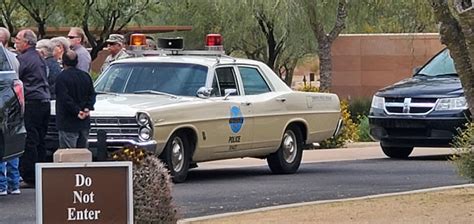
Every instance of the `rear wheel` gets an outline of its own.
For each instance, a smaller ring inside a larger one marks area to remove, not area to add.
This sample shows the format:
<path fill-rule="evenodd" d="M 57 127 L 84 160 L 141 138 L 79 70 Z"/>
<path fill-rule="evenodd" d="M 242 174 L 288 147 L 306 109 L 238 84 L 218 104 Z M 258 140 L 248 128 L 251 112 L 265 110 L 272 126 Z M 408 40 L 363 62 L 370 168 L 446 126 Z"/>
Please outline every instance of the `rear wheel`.
<path fill-rule="evenodd" d="M 386 156 L 387 156 L 391 158 L 402 159 L 406 159 L 412 152 L 414 147 L 389 147 L 381 145 L 382 150 Z"/>
<path fill-rule="evenodd" d="M 191 145 L 187 137 L 184 133 L 175 133 L 169 140 L 162 155 L 160 156 L 163 160 L 169 170 L 173 180 L 173 182 L 177 183 L 184 182 L 187 176 L 189 170 L 190 162 Z"/>
<path fill-rule="evenodd" d="M 298 127 L 294 126 L 290 126 L 285 130 L 280 147 L 276 152 L 271 154 L 267 157 L 267 161 L 270 168 L 273 173 L 278 174 L 288 174 L 295 173 L 298 169 L 301 163 L 302 155 L 302 143 L 303 139 L 301 131 Z"/>

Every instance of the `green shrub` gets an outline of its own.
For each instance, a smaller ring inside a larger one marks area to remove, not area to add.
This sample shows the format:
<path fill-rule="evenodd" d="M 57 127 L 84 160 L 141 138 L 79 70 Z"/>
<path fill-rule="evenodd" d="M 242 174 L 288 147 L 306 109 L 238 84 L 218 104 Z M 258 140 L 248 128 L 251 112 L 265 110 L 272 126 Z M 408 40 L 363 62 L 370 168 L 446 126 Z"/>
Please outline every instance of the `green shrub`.
<path fill-rule="evenodd" d="M 97 81 L 96 80 L 100 74 L 100 73 L 95 72 L 91 71 L 90 74 L 93 81 Z"/>
<path fill-rule="evenodd" d="M 368 116 L 369 114 L 370 109 L 371 105 L 371 98 L 356 98 L 352 100 L 351 100 L 349 104 L 349 110 L 351 115 L 351 119 L 355 122 L 359 122 L 360 120 L 357 118 L 364 116 Z"/>
<path fill-rule="evenodd" d="M 161 223 L 166 224 L 177 223 L 177 211 L 175 207 L 172 203 L 171 186 L 171 177 L 165 165 L 154 155 L 148 153 L 143 149 L 128 147 L 125 148 L 116 152 L 112 156 L 112 160 L 127 161 L 133 161 L 133 195 L 134 223 Z"/>
<path fill-rule="evenodd" d="M 341 117 L 343 120 L 343 126 L 341 130 L 339 135 L 330 138 L 319 143 L 321 148 L 339 148 L 345 146 L 346 143 L 352 141 L 357 141 L 358 137 L 357 124 L 355 124 L 351 118 L 351 114 L 348 108 L 348 103 L 345 99 L 340 102 L 341 113 Z M 310 92 L 319 92 L 319 88 L 314 86 L 305 85 L 305 86 L 299 89 L 299 91 Z M 369 106 L 370 108 L 370 103 Z"/>
<path fill-rule="evenodd" d="M 359 116 L 358 121 L 359 125 L 358 126 L 358 134 L 359 138 L 358 141 L 361 142 L 373 142 L 373 139 L 370 137 L 369 132 L 370 132 L 369 127 L 369 120 L 367 116 Z"/>
<path fill-rule="evenodd" d="M 466 124 L 466 129 L 459 131 L 458 135 L 453 139 L 452 145 L 455 150 L 455 154 L 451 157 L 457 168 L 458 173 L 462 176 L 468 178 L 472 183 L 474 180 L 474 153 L 473 149 L 474 137 L 474 123 Z"/>
<path fill-rule="evenodd" d="M 358 135 L 357 126 L 351 119 L 351 115 L 348 109 L 348 105 L 347 101 L 343 100 L 341 102 L 341 116 L 343 120 L 343 127 L 339 135 L 330 138 L 321 142 L 320 145 L 321 148 L 339 148 L 345 146 L 345 144 L 351 141 L 357 141 L 359 137 Z"/>

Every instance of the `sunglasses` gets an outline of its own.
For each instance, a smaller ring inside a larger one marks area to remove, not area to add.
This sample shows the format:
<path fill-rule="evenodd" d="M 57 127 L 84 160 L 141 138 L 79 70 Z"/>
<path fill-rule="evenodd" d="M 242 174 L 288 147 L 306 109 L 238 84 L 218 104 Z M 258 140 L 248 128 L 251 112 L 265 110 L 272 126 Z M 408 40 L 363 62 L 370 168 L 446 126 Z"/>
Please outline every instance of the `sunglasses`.
<path fill-rule="evenodd" d="M 70 39 L 79 38 L 79 36 L 66 36 Z"/>

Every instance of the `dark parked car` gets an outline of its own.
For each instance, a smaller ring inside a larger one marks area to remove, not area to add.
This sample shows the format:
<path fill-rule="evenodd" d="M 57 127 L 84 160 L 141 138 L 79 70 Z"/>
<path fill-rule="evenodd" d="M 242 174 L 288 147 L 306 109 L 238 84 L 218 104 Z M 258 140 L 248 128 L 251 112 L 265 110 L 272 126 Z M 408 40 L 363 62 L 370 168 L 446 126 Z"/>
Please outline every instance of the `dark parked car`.
<path fill-rule="evenodd" d="M 378 91 L 373 97 L 369 118 L 370 126 L 370 135 L 376 140 L 380 141 L 383 152 L 390 158 L 407 158 L 415 147 L 440 147 L 449 146 L 458 129 L 463 128 L 465 123 L 469 121 L 471 117 L 461 84 L 448 50 L 444 49 L 430 60 L 410 78 L 401 81 Z"/>
<path fill-rule="evenodd" d="M 6 53 L 6 49 L 0 44 L 0 91 L 1 95 L 0 102 L 0 161 L 2 161 L 22 155 L 25 146 L 26 130 L 24 124 L 23 112 L 24 105 L 23 84 L 18 78 L 16 73 L 13 69 L 9 58 Z"/>

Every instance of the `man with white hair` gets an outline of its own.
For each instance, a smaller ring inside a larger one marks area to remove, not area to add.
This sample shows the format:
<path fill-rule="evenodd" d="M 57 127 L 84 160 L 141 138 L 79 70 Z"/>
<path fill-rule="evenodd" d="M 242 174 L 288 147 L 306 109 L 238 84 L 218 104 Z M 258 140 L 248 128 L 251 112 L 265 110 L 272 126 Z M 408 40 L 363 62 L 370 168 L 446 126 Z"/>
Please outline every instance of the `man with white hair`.
<path fill-rule="evenodd" d="M 0 196 L 4 196 L 8 194 L 21 194 L 19 181 L 20 180 L 19 167 L 19 158 L 15 158 L 5 161 L 7 162 L 0 162 Z M 0 27 L 0 44 L 7 48 L 8 46 L 8 42 L 10 38 L 10 32 L 5 27 Z M 7 50 L 5 52 L 8 59 L 13 66 L 13 68 L 16 72 L 18 76 L 19 63 L 16 57 L 16 54 Z"/>
<path fill-rule="evenodd" d="M 62 57 L 64 53 L 65 52 L 70 49 L 70 43 L 68 39 L 64 37 L 60 36 L 59 36 L 51 39 L 51 41 L 55 46 L 53 53 L 54 58 L 57 60 L 60 65 L 61 69 L 62 67 Z"/>
<path fill-rule="evenodd" d="M 51 40 L 47 39 L 43 39 L 39 41 L 38 41 L 36 45 L 36 49 L 44 59 L 46 63 L 48 71 L 48 82 L 50 91 L 51 99 L 51 100 L 55 100 L 56 99 L 55 88 L 56 77 L 61 71 L 62 70 L 58 62 L 54 57 L 55 46 Z"/>
<path fill-rule="evenodd" d="M 2 43 L 5 48 L 8 48 L 8 42 L 10 39 L 11 35 L 8 29 L 4 28 L 5 27 L 0 27 L 0 43 Z M 19 64 L 18 60 L 16 58 L 16 54 L 10 51 L 6 51 L 6 55 L 9 59 L 9 61 L 13 64 L 13 68 L 17 73 L 18 75 Z"/>
<path fill-rule="evenodd" d="M 19 78 L 24 84 L 25 109 L 24 116 L 24 121 L 27 134 L 24 154 L 20 159 L 20 172 L 23 179 L 23 187 L 34 187 L 35 181 L 35 163 L 44 161 L 46 152 L 44 138 L 46 134 L 50 112 L 50 95 L 47 77 L 47 65 L 35 48 L 37 41 L 36 33 L 29 29 L 25 29 L 18 32 L 15 38 L 15 44 L 17 51 L 21 54 L 17 56 L 20 63 L 19 72 Z"/>

